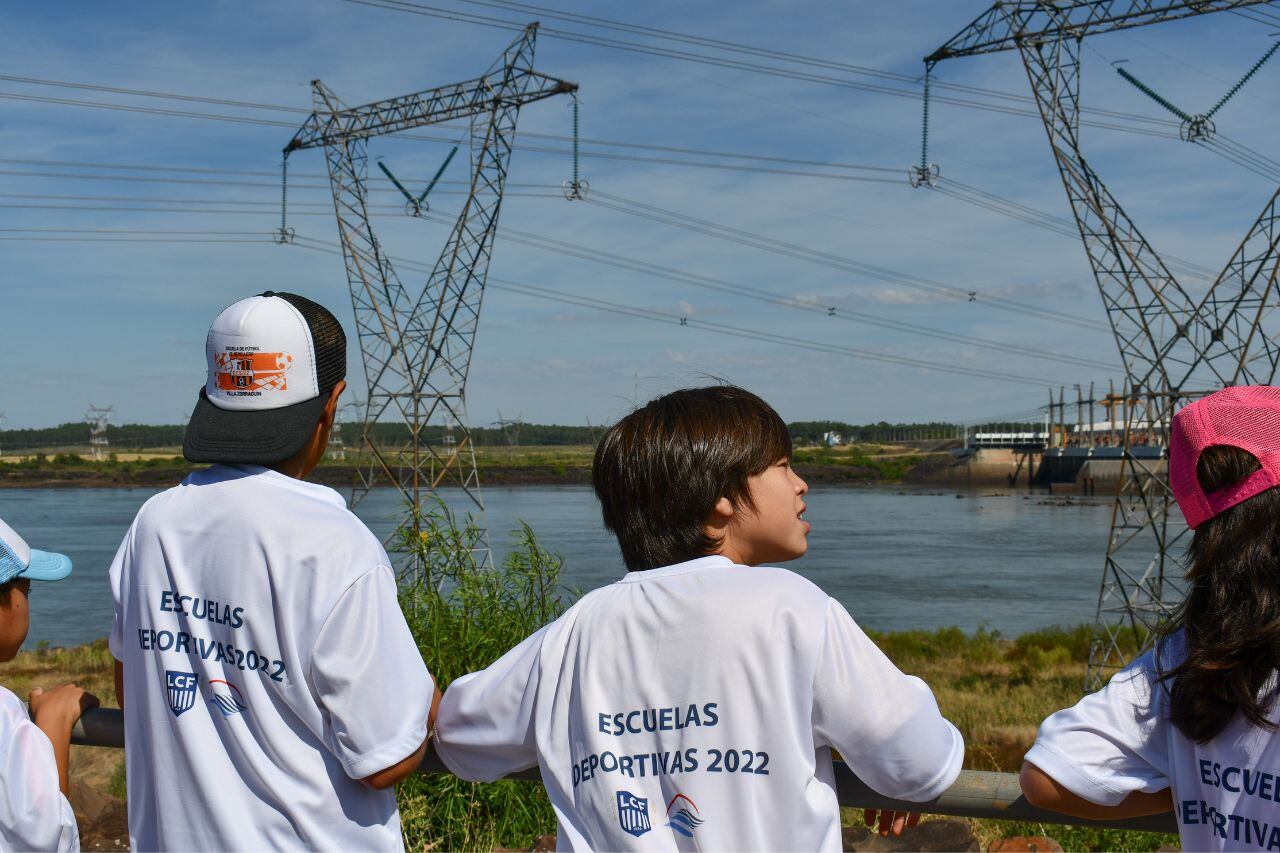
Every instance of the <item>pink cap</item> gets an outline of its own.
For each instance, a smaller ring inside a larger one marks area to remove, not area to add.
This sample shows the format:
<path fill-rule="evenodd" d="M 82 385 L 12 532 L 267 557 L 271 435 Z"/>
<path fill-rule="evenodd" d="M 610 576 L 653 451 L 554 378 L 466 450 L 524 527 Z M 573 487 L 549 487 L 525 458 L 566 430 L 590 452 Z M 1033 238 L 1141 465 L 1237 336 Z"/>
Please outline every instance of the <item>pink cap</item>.
<path fill-rule="evenodd" d="M 1189 527 L 1194 528 L 1231 507 L 1280 484 L 1280 388 L 1269 386 L 1236 386 L 1226 388 L 1183 407 L 1173 418 L 1169 454 L 1170 485 Z M 1220 445 L 1231 446 L 1247 452 L 1257 459 L 1261 467 L 1240 482 L 1208 494 L 1201 488 L 1197 475 L 1197 462 L 1205 448 Z"/>

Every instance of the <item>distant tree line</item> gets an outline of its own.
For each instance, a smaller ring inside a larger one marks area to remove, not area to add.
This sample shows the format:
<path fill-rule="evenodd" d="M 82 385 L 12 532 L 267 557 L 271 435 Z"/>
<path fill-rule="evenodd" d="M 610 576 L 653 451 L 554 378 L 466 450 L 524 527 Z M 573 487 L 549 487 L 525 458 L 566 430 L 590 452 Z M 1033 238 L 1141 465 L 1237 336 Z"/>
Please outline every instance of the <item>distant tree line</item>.
<path fill-rule="evenodd" d="M 20 451 L 27 448 L 45 448 L 89 445 L 90 439 L 90 426 L 84 422 L 73 422 L 45 428 L 0 430 L 0 452 Z M 148 448 L 177 446 L 181 444 L 185 427 L 176 425 L 125 424 L 107 426 L 105 434 L 110 447 L 114 449 L 136 450 Z"/>
<path fill-rule="evenodd" d="M 952 438 L 958 435 L 958 428 L 955 424 L 938 422 L 922 423 L 890 423 L 882 421 L 877 423 L 856 425 L 838 421 L 801 421 L 788 424 L 794 442 L 799 446 L 825 444 L 829 435 L 837 435 L 844 443 L 887 442 Z"/>
<path fill-rule="evenodd" d="M 826 444 L 829 433 L 839 435 L 844 442 L 885 442 L 950 438 L 956 436 L 960 428 L 949 423 L 878 423 L 857 425 L 839 421 L 799 421 L 787 425 L 797 446 Z M 470 435 L 477 446 L 497 447 L 518 445 L 537 446 L 594 445 L 608 427 L 524 423 L 505 427 L 473 427 Z M 0 430 L 0 452 L 19 452 L 25 449 L 88 446 L 90 438 L 89 424 L 82 422 L 72 422 L 49 428 Z M 136 450 L 181 446 L 185 426 L 126 424 L 107 426 L 106 437 L 111 450 Z M 391 446 L 408 442 L 409 428 L 401 423 L 386 422 L 373 425 L 374 443 Z M 354 448 L 361 444 L 362 423 L 348 422 L 339 424 L 341 439 L 346 446 Z M 446 443 L 446 429 L 434 425 L 423 428 L 422 434 L 426 441 L 435 444 Z"/>

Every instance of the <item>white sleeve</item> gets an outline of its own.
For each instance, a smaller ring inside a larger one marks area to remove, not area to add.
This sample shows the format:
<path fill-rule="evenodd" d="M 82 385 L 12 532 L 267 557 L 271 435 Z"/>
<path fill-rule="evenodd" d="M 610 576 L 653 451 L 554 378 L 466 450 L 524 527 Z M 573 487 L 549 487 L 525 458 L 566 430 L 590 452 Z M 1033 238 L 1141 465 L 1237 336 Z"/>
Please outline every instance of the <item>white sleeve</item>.
<path fill-rule="evenodd" d="M 340 597 L 319 631 L 311 658 L 309 677 L 315 695 L 327 718 L 329 745 L 352 779 L 361 779 L 399 763 L 414 752 L 425 740 L 434 684 L 397 602 L 396 580 L 389 566 L 379 566 L 358 578 Z"/>
<path fill-rule="evenodd" d="M 544 626 L 483 671 L 462 676 L 451 683 L 445 692 L 437 717 L 436 750 L 448 768 L 460 778 L 475 781 L 493 781 L 513 772 L 536 766 L 538 762 L 535 735 L 536 698 L 539 684 L 539 655 L 548 626 Z"/>
<path fill-rule="evenodd" d="M 931 690 L 921 679 L 903 674 L 865 634 L 837 601 L 828 601 L 825 634 L 813 683 L 813 728 L 817 745 L 834 747 L 860 779 L 882 795 L 915 802 L 930 801 L 947 789 L 959 776 L 965 747 L 959 731 L 941 715 Z"/>
<path fill-rule="evenodd" d="M 78 851 L 80 847 L 77 825 L 70 804 L 60 791 L 54 752 L 48 738 L 33 723 L 23 720 L 15 725 L 9 744 L 0 746 L 3 756 L 0 760 L 0 834 L 0 847 L 17 850 L 50 851 Z"/>
<path fill-rule="evenodd" d="M 1157 706 L 1159 685 L 1155 678 L 1153 655 L 1147 654 L 1111 679 L 1105 688 L 1081 699 L 1076 705 L 1053 714 L 1041 724 L 1036 741 L 1024 758 L 1072 792 L 1099 805 L 1115 805 L 1135 790 L 1150 793 L 1168 788 L 1168 721 Z"/>
<path fill-rule="evenodd" d="M 121 543 L 109 568 L 109 579 L 114 605 L 113 625 L 109 638 L 109 648 L 114 658 L 119 661 L 124 661 L 125 648 L 123 632 L 124 616 L 122 603 L 124 599 L 123 589 L 125 566 L 130 554 L 134 528 L 131 524 Z"/>

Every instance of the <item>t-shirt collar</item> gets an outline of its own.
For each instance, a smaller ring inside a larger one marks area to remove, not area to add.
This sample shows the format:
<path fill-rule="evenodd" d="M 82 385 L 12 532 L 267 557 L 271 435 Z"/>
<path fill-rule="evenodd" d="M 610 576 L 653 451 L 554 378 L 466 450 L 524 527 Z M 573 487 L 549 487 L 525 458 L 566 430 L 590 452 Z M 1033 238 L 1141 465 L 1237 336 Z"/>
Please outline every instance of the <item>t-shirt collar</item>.
<path fill-rule="evenodd" d="M 261 478 L 265 481 L 281 487 L 291 489 L 344 508 L 346 507 L 345 499 L 332 488 L 294 478 L 267 467 L 250 463 L 217 463 L 210 467 L 209 472 L 215 476 L 240 476 L 247 475 Z"/>
<path fill-rule="evenodd" d="M 721 555 L 709 555 L 679 563 L 649 570 L 631 571 L 617 582 L 622 583 L 632 583 L 683 574 L 714 567 L 727 567 L 735 565 L 732 561 Z"/>

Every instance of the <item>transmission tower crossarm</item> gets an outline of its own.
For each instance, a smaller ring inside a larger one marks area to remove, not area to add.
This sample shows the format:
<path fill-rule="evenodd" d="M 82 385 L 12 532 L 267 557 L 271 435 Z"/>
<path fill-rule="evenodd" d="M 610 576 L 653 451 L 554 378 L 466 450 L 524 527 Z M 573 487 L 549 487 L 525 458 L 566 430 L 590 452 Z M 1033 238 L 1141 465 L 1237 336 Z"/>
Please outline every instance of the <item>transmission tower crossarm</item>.
<path fill-rule="evenodd" d="M 1015 49 L 1019 43 L 1048 40 L 1066 36 L 1077 38 L 1209 13 L 1259 5 L 1270 0 L 1075 0 L 1071 2 L 1047 2 L 1043 0 L 1007 0 L 995 4 L 942 46 L 925 58 L 926 63 L 933 64 L 948 59 Z"/>
<path fill-rule="evenodd" d="M 491 74 L 463 82 L 341 110 L 329 111 L 317 110 L 308 117 L 284 150 L 286 154 L 298 150 L 345 143 L 355 139 L 365 139 L 469 117 L 492 110 L 498 106 L 521 106 L 560 94 L 577 91 L 578 85 L 530 70 L 514 69 L 512 73 L 518 77 L 518 85 L 512 86 L 498 75 Z"/>

